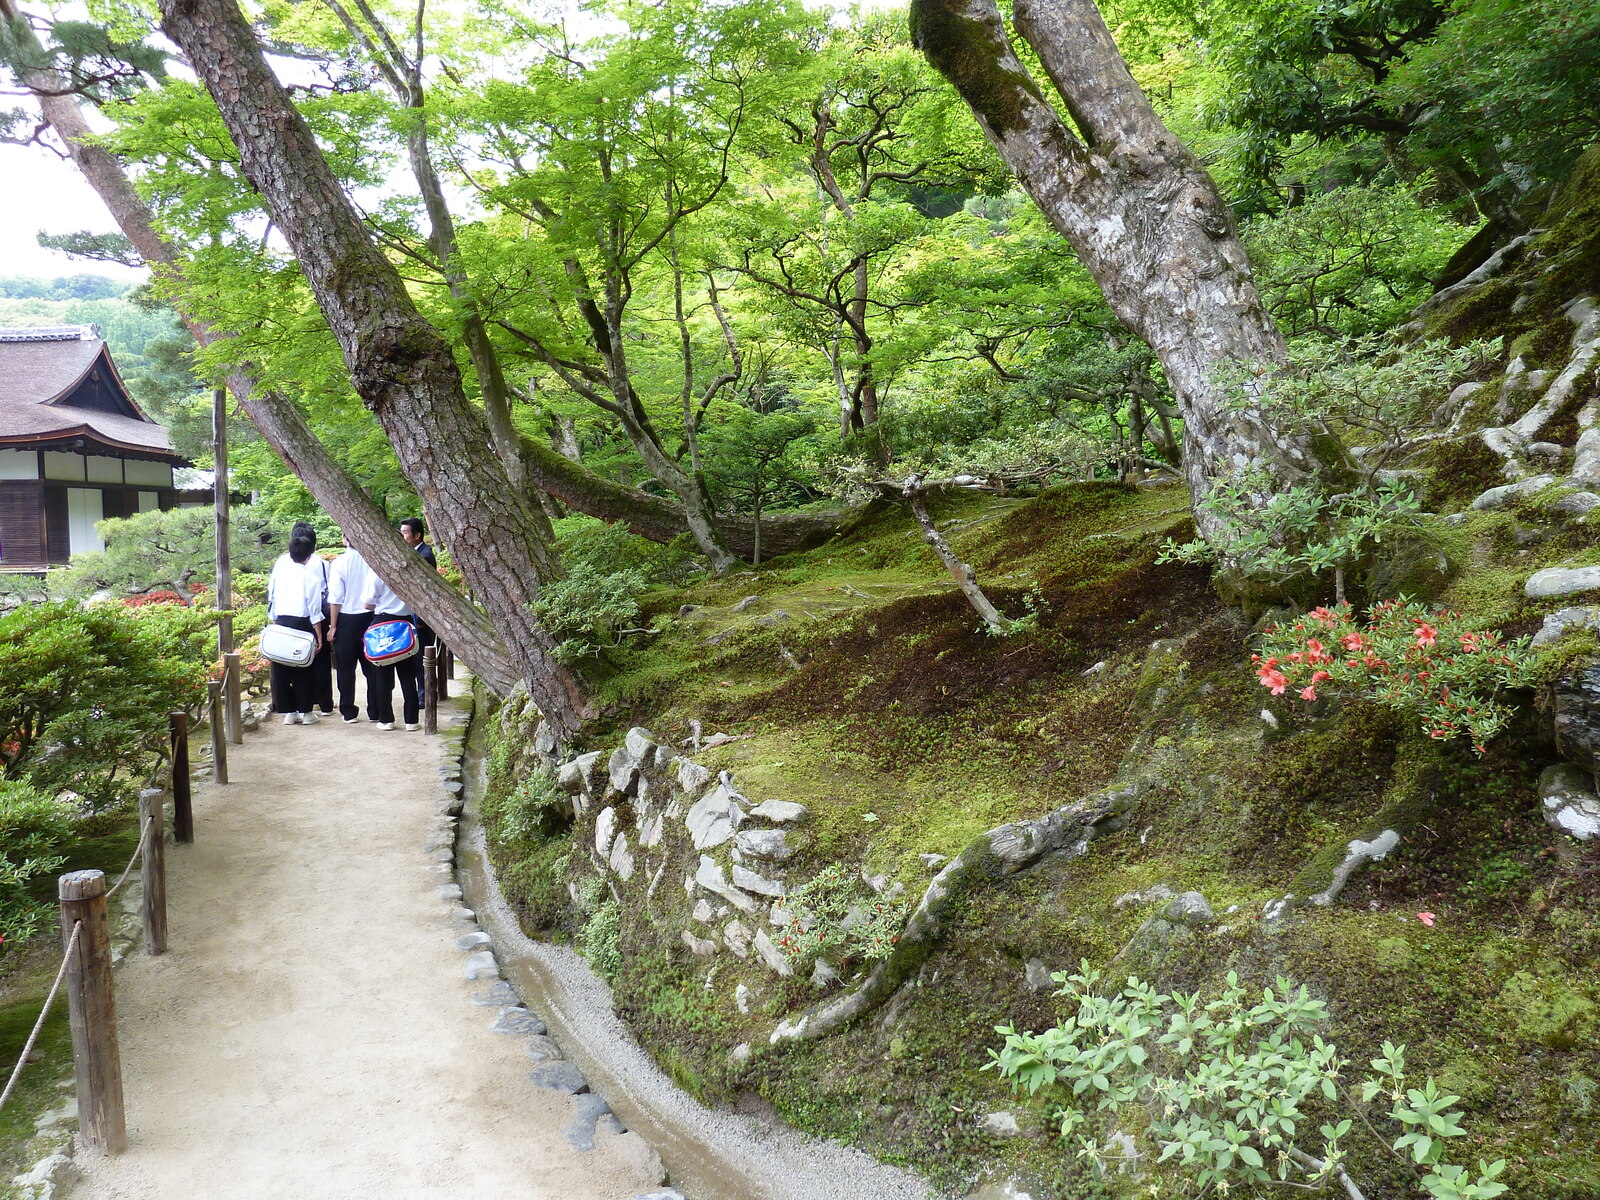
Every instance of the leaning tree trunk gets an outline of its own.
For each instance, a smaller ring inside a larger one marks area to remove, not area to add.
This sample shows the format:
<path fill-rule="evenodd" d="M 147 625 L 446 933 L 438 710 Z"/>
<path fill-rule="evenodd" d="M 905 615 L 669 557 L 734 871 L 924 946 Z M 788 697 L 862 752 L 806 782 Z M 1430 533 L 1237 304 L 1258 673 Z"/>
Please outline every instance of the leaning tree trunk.
<path fill-rule="evenodd" d="M 301 480 L 383 578 L 415 606 L 480 678 L 498 691 L 507 691 L 523 676 L 500 637 L 480 612 L 429 569 L 400 537 L 384 514 L 322 444 L 293 403 L 279 392 L 259 388 L 248 370 L 239 367 L 225 381 L 240 406 L 272 448 Z M 0 18 L 10 23 L 19 55 L 33 60 L 11 63 L 21 83 L 33 92 L 45 121 L 65 145 L 69 156 L 144 261 L 167 280 L 181 285 L 183 269 L 178 252 L 157 230 L 151 212 L 134 187 L 120 161 L 96 141 L 76 97 L 48 65 L 48 55 L 10 0 L 0 0 Z M 226 340 L 228 335 L 183 312 L 183 321 L 202 348 Z"/>
<path fill-rule="evenodd" d="M 542 578 L 558 570 L 541 520 L 514 486 L 501 462 L 475 452 L 490 442 L 484 418 L 469 401 L 449 346 L 415 308 L 394 266 L 378 251 L 324 159 L 309 128 L 266 63 L 259 44 L 236 4 L 167 0 L 162 5 L 163 28 L 180 48 L 214 100 L 240 154 L 241 166 L 300 263 L 324 317 L 341 345 L 353 386 L 383 427 L 401 465 L 526 679 L 536 702 L 560 735 L 574 731 L 587 709 L 577 680 L 554 659 L 552 642 L 531 615 Z"/>
<path fill-rule="evenodd" d="M 911 0 L 913 42 L 964 97 L 988 137 L 1049 220 L 1075 249 L 1119 318 L 1149 344 L 1163 366 L 1184 418 L 1184 470 L 1194 500 L 1205 499 L 1217 478 L 1258 466 L 1283 482 L 1336 465 L 1339 451 L 1277 434 L 1253 408 L 1235 412 L 1222 403 L 1215 377 L 1219 366 L 1241 360 L 1272 364 L 1283 361 L 1286 350 L 1257 293 L 1229 209 L 1198 159 L 1165 127 L 1132 78 L 1092 0 L 1017 0 L 1016 28 L 1041 59 L 1081 136 L 1073 133 L 1015 53 L 994 0 Z M 1195 517 L 1202 536 L 1217 538 L 1217 519 L 1200 508 Z"/>

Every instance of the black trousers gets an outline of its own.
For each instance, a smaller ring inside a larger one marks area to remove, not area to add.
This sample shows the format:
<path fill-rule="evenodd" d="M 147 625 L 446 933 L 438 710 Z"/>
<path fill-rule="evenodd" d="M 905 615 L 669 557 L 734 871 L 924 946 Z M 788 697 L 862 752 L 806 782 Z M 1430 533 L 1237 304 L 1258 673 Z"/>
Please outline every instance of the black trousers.
<path fill-rule="evenodd" d="M 419 653 L 397 663 L 373 667 L 369 682 L 369 695 L 373 715 L 379 723 L 394 723 L 393 686 L 398 678 L 403 700 L 403 719 L 406 724 L 418 724 L 420 713 L 419 695 L 421 655 Z M 390 614 L 374 614 L 372 623 L 396 621 L 415 622 L 413 617 Z"/>
<path fill-rule="evenodd" d="M 334 648 L 328 634 L 328 622 L 322 620 L 316 627 L 322 638 L 322 645 L 310 665 L 315 681 L 315 702 L 325 715 L 334 712 Z"/>
<path fill-rule="evenodd" d="M 273 662 L 271 666 L 271 694 L 273 711 L 281 713 L 310 713 L 316 705 L 315 661 L 310 666 L 292 667 Z M 303 617 L 280 616 L 275 619 L 276 624 L 310 632 L 314 631 L 313 622 Z"/>
<path fill-rule="evenodd" d="M 355 719 L 361 714 L 356 702 L 355 677 L 358 665 L 367 684 L 367 716 L 374 720 L 374 669 L 362 654 L 362 639 L 372 620 L 372 614 L 364 612 L 341 613 L 337 624 L 334 649 L 339 699 L 339 711 L 346 719 Z"/>

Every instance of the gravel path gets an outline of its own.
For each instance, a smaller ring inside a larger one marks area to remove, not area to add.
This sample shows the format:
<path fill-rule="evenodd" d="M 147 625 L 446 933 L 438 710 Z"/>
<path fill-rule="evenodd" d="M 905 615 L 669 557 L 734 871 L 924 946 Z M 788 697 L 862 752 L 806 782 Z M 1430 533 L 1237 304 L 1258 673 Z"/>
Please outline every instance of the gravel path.
<path fill-rule="evenodd" d="M 441 740 L 334 719 L 309 727 L 283 727 L 276 717 L 229 752 L 232 784 L 197 789 L 195 844 L 168 848 L 169 952 L 153 959 L 138 949 L 118 972 L 118 1010 L 131 1147 L 110 1161 L 80 1154 L 84 1176 L 72 1200 L 288 1200 L 457 1200 L 477 1196 L 526 1200 L 623 1200 L 654 1189 L 653 1154 L 636 1134 L 599 1133 L 593 1152 L 575 1151 L 561 1134 L 572 1113 L 567 1098 L 531 1086 L 522 1039 L 490 1032 L 495 1010 L 469 1002 L 486 984 L 465 982 L 457 935 L 435 890 L 445 881 L 423 854 L 440 796 Z"/>

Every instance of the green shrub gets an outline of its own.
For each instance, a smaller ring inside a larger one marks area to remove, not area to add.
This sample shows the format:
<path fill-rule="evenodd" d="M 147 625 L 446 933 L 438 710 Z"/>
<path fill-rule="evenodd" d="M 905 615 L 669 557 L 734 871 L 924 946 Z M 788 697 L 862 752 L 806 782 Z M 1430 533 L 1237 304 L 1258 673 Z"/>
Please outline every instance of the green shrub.
<path fill-rule="evenodd" d="M 131 798 L 144 772 L 165 743 L 169 711 L 192 706 L 204 692 L 204 667 L 173 655 L 173 631 L 145 621 L 118 605 L 41 604 L 24 606 L 0 619 L 0 780 L 26 780 L 47 796 L 70 789 L 84 797 L 91 808 L 100 809 Z"/>
<path fill-rule="evenodd" d="M 1387 1042 L 1363 1080 L 1345 1080 L 1347 1062 L 1321 1033 L 1328 1017 L 1325 1004 L 1281 977 L 1254 1001 L 1231 971 L 1220 995 L 1206 1002 L 1199 993 L 1163 994 L 1132 976 L 1123 990 L 1108 999 L 1094 993 L 1101 976 L 1083 963 L 1078 974 L 1053 975 L 1074 1010 L 1060 1025 L 1035 1035 L 997 1026 L 1005 1041 L 988 1066 L 1030 1093 L 1062 1087 L 1066 1102 L 1057 1114 L 1062 1137 L 1075 1139 L 1079 1156 L 1101 1169 L 1126 1164 L 1193 1182 L 1199 1194 L 1226 1193 L 1232 1184 L 1286 1184 L 1302 1190 L 1324 1190 L 1337 1183 L 1354 1196 L 1345 1141 L 1357 1120 L 1393 1153 L 1430 1172 L 1419 1180 L 1422 1193 L 1436 1200 L 1491 1200 L 1508 1189 L 1496 1180 L 1506 1163 L 1480 1163 L 1477 1177 L 1443 1159 L 1448 1139 L 1463 1134 L 1453 1109 L 1459 1098 L 1441 1093 L 1432 1077 L 1420 1088 L 1406 1087 L 1404 1047 Z"/>
<path fill-rule="evenodd" d="M 597 906 L 583 926 L 580 944 L 581 952 L 596 972 L 609 981 L 617 975 L 622 963 L 620 940 L 620 906 L 615 899 L 608 898 Z"/>
<path fill-rule="evenodd" d="M 35 936 L 54 908 L 32 895 L 34 881 L 57 870 L 65 861 L 59 852 L 73 836 L 74 814 L 68 805 L 43 795 L 24 783 L 0 781 L 0 955 Z"/>
<path fill-rule="evenodd" d="M 832 864 L 788 895 L 784 903 L 791 916 L 789 929 L 778 939 L 780 948 L 791 963 L 805 963 L 827 955 L 841 962 L 882 960 L 890 955 L 908 916 L 908 906 L 903 902 L 889 901 L 871 892 L 857 877 L 838 864 Z"/>
<path fill-rule="evenodd" d="M 639 632 L 628 628 L 642 612 L 634 596 L 647 585 L 644 576 L 639 570 L 604 571 L 585 562 L 573 565 L 566 577 L 546 585 L 532 608 L 544 627 L 558 642 L 555 653 L 558 660 L 568 665 L 617 645 L 626 632 Z"/>

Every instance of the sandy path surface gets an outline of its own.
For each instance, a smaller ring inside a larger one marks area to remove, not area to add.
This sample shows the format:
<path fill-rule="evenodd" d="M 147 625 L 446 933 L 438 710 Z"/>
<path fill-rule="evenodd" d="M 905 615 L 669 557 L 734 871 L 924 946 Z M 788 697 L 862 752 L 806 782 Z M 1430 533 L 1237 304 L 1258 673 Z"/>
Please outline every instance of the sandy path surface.
<path fill-rule="evenodd" d="M 473 1196 L 563 1200 L 625 1200 L 656 1185 L 640 1164 L 638 1135 L 601 1134 L 596 1150 L 580 1154 L 561 1135 L 570 1115 L 565 1098 L 530 1085 L 522 1039 L 489 1031 L 496 1010 L 469 1002 L 487 983 L 466 983 L 453 928 L 435 889 L 449 878 L 431 871 L 424 850 L 440 796 L 440 739 L 339 721 L 337 715 L 312 727 L 284 727 L 275 716 L 228 754 L 232 784 L 196 789 L 196 842 L 168 848 L 169 952 L 153 959 L 138 948 L 117 973 L 117 1000 L 131 1150 L 111 1161 L 79 1154 L 86 1178 L 72 1190 L 73 1200 L 354 1200 L 462 1200 Z"/>

